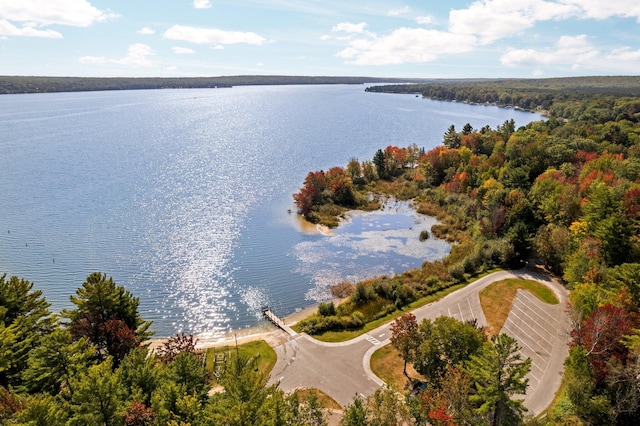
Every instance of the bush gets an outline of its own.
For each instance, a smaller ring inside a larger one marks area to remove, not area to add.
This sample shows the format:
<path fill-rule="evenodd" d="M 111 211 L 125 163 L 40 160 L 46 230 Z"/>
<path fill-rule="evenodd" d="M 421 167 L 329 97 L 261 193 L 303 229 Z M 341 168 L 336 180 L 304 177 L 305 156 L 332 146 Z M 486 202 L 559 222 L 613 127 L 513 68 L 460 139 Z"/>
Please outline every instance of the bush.
<path fill-rule="evenodd" d="M 395 305 L 398 309 L 406 305 L 415 300 L 415 295 L 413 289 L 409 286 L 405 284 L 401 284 L 403 285 L 398 286 L 395 293 L 396 293 Z"/>
<path fill-rule="evenodd" d="M 345 298 L 350 296 L 354 292 L 355 288 L 354 284 L 347 281 L 345 281 L 338 284 L 332 285 L 330 289 L 331 293 L 333 297 L 341 298 Z"/>
<path fill-rule="evenodd" d="M 375 316 L 374 314 L 373 320 L 376 320 L 384 317 L 389 314 L 394 312 L 397 310 L 396 305 L 392 304 L 386 304 Z"/>
<path fill-rule="evenodd" d="M 355 304 L 357 306 L 365 304 L 373 298 L 373 292 L 371 287 L 362 282 L 358 282 L 356 286 L 354 291 L 350 298 Z"/>
<path fill-rule="evenodd" d="M 365 323 L 366 319 L 363 313 L 359 311 L 355 311 L 350 317 L 342 317 L 343 321 L 343 326 L 346 328 L 357 328 L 362 327 Z"/>
<path fill-rule="evenodd" d="M 334 304 L 331 300 L 331 302 L 324 302 L 319 304 L 318 307 L 318 314 L 324 317 L 331 316 L 335 316 L 336 314 L 336 309 Z"/>
<path fill-rule="evenodd" d="M 388 281 L 384 279 L 374 282 L 373 287 L 374 292 L 379 296 L 385 299 L 393 299 L 393 288 L 390 286 Z"/>
<path fill-rule="evenodd" d="M 429 239 L 429 232 L 428 230 L 424 230 L 420 232 L 419 240 L 422 242 L 423 241 L 425 241 Z"/>

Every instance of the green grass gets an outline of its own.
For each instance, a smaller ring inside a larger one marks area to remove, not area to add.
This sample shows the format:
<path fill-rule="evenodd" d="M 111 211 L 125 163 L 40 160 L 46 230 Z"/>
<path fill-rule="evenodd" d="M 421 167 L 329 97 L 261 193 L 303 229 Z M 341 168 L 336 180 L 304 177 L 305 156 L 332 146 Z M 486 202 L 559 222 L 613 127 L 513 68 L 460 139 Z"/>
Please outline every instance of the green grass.
<path fill-rule="evenodd" d="M 487 325 L 486 330 L 489 335 L 494 335 L 499 333 L 506 320 L 511 309 L 512 303 L 516 295 L 518 290 L 527 290 L 542 301 L 554 305 L 560 303 L 553 291 L 543 284 L 536 281 L 519 279 L 507 279 L 493 283 L 482 290 L 479 294 L 481 305 L 487 321 Z"/>
<path fill-rule="evenodd" d="M 259 340 L 246 343 L 238 346 L 238 353 L 250 357 L 258 356 L 258 367 L 259 371 L 266 375 L 269 375 L 277 360 L 277 356 L 274 350 L 263 340 Z M 228 357 L 237 355 L 235 346 L 223 346 L 225 347 L 208 348 L 206 352 L 206 366 L 208 371 L 213 371 L 213 362 L 215 353 L 225 353 Z"/>

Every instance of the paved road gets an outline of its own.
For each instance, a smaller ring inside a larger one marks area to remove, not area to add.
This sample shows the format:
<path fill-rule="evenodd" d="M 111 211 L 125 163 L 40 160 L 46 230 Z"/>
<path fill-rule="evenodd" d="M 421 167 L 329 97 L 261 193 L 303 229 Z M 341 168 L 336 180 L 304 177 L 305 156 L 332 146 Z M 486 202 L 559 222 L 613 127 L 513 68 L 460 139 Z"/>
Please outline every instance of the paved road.
<path fill-rule="evenodd" d="M 538 414 L 549 405 L 561 383 L 564 360 L 568 354 L 569 319 L 565 311 L 568 294 L 562 286 L 539 274 L 521 271 L 500 271 L 484 277 L 438 301 L 412 311 L 419 322 L 426 318 L 433 319 L 443 315 L 463 320 L 477 319 L 479 325 L 485 325 L 486 321 L 480 305 L 478 292 L 495 281 L 516 277 L 537 280 L 549 286 L 561 301 L 559 305 L 546 305 L 527 292 L 519 292 L 502 331 L 517 339 L 522 347 L 521 354 L 532 359 L 532 370 L 528 377 L 530 385 L 523 402 L 532 415 Z M 343 407 L 352 402 L 355 395 L 368 396 L 385 384 L 369 369 L 371 355 L 382 346 L 390 343 L 391 332 L 389 323 L 350 341 L 341 343 L 326 343 L 318 341 L 305 334 L 297 335 L 275 348 L 278 358 L 271 375 L 270 383 L 278 382 L 281 389 L 287 392 L 300 388 L 317 388 L 331 396 Z"/>

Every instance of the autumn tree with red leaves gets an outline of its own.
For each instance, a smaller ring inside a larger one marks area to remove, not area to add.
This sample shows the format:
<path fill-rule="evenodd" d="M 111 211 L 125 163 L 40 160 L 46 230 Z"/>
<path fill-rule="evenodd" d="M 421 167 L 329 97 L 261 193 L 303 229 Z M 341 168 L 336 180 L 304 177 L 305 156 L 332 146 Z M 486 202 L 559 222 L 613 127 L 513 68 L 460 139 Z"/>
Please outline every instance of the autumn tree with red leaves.
<path fill-rule="evenodd" d="M 584 347 L 588 364 L 593 372 L 596 383 L 602 383 L 608 378 L 610 370 L 614 363 L 625 363 L 630 351 L 622 342 L 623 336 L 630 334 L 633 324 L 629 312 L 611 304 L 607 304 L 595 309 L 582 323 L 579 328 L 573 330 L 571 334 L 573 340 L 571 345 Z"/>
<path fill-rule="evenodd" d="M 183 333 L 179 333 L 167 339 L 156 351 L 159 360 L 166 364 L 171 362 L 181 353 L 187 353 L 196 354 L 195 348 L 198 340 L 194 338 L 193 334 L 186 335 Z"/>
<path fill-rule="evenodd" d="M 403 372 L 406 377 L 409 378 L 406 370 L 408 362 L 412 361 L 415 354 L 415 352 L 422 342 L 422 337 L 419 331 L 418 324 L 415 316 L 411 313 L 405 313 L 391 324 L 392 337 L 390 338 L 392 346 L 400 352 L 400 354 L 404 361 L 404 367 Z"/>

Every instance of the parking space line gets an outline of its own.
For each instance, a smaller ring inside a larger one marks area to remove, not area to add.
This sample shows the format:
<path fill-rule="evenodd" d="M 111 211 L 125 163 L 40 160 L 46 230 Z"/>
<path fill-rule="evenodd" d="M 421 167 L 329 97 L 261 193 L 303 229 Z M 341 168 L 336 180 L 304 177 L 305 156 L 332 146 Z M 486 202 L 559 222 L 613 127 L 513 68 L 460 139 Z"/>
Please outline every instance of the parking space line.
<path fill-rule="evenodd" d="M 556 328 L 559 321 L 557 318 L 552 315 L 545 309 L 541 308 L 539 304 L 541 302 L 540 301 L 528 292 L 522 292 L 524 298 L 525 298 L 529 301 L 535 306 L 537 307 L 556 324 Z"/>
<path fill-rule="evenodd" d="M 549 324 L 552 328 L 556 328 L 558 324 L 558 320 L 553 317 L 547 312 L 534 304 L 535 303 L 530 303 L 526 300 L 520 299 L 516 301 L 519 303 L 514 303 L 513 306 L 525 311 L 530 312 L 531 316 L 539 319 L 539 322 Z"/>
<path fill-rule="evenodd" d="M 529 334 L 518 325 L 515 322 L 511 321 L 512 324 L 516 327 L 522 332 L 524 336 L 531 337 L 530 334 Z M 548 350 L 533 339 L 530 339 L 534 342 L 540 347 L 540 349 L 544 351 L 549 357 L 551 354 Z M 531 346 L 527 344 L 528 347 L 536 353 L 538 353 L 538 351 L 534 350 Z"/>
<path fill-rule="evenodd" d="M 519 343 L 525 346 L 534 354 L 542 359 L 545 365 L 547 361 L 544 361 L 545 357 L 537 351 L 530 346 L 527 342 L 522 339 L 517 339 Z M 516 336 L 518 335 L 518 333 L 514 333 L 509 327 L 507 327 L 507 323 L 503 326 L 503 330 L 506 326 L 507 328 L 511 335 Z M 514 326 L 518 327 L 519 328 L 517 325 L 512 322 Z"/>
<path fill-rule="evenodd" d="M 544 329 L 540 323 L 539 323 L 533 318 L 525 311 L 520 308 L 521 307 L 513 306 L 514 310 L 516 308 L 521 312 L 532 320 L 538 327 L 538 329 L 532 327 L 525 321 L 516 313 L 512 310 L 512 314 L 525 323 L 539 336 L 548 344 L 552 347 L 554 345 L 537 330 L 541 330 L 540 329 L 544 330 Z"/>
<path fill-rule="evenodd" d="M 457 303 L 459 309 L 461 320 L 462 321 L 464 322 L 464 316 L 459 302 L 458 305 Z"/>
<path fill-rule="evenodd" d="M 474 314 L 472 306 L 470 302 L 470 298 L 467 298 L 467 300 L 468 304 L 472 319 L 474 319 L 475 321 L 476 317 L 475 314 Z"/>

